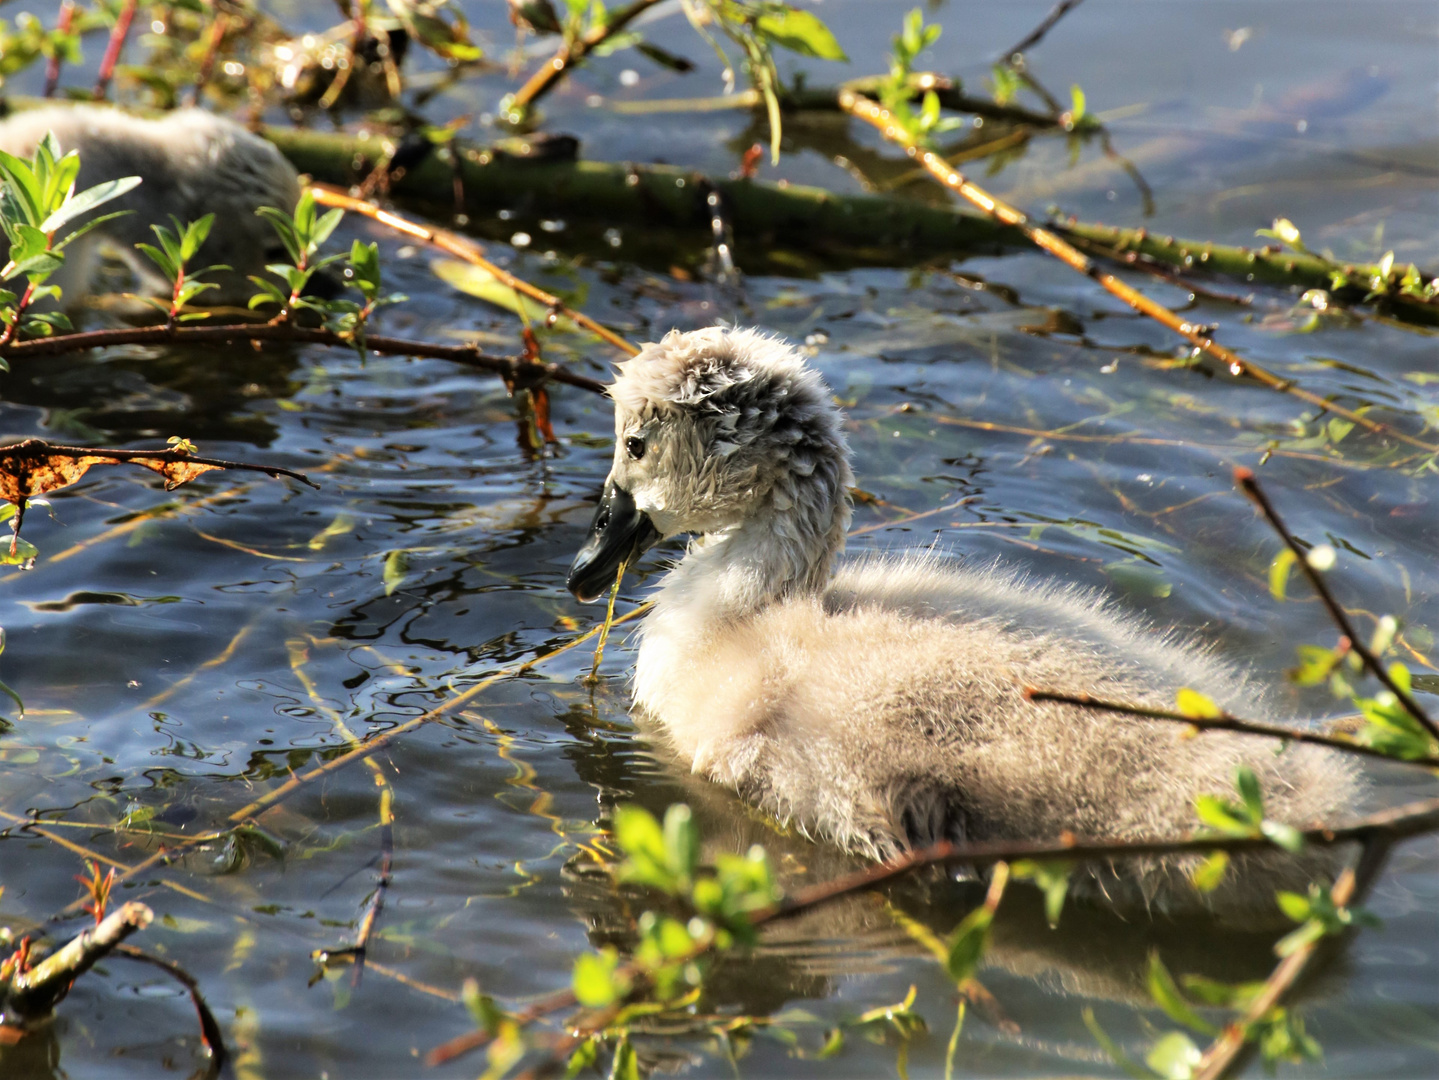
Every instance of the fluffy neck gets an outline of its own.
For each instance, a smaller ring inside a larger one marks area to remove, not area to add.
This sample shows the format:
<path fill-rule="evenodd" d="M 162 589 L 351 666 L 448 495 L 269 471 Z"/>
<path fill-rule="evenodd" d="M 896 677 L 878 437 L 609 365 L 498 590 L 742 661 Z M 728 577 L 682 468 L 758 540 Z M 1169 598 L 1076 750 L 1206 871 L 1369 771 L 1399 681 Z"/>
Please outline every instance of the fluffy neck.
<path fill-rule="evenodd" d="M 692 543 L 685 557 L 665 579 L 656 598 L 656 609 L 651 618 L 673 631 L 685 623 L 698 632 L 705 627 L 744 618 L 780 598 L 794 594 L 820 591 L 828 580 L 834 558 L 842 550 L 850 516 L 850 500 L 844 486 L 801 493 L 780 488 L 769 493 L 756 513 L 737 526 L 702 536 Z"/>

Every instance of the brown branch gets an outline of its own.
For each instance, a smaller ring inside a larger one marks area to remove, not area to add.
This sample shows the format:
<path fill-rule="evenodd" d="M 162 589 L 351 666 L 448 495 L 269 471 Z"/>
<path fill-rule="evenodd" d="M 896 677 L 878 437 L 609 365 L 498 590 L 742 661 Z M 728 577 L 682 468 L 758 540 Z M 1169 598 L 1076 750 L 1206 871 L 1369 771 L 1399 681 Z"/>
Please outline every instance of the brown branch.
<path fill-rule="evenodd" d="M 963 844 L 944 841 L 803 890 L 751 914 L 750 923 L 756 927 L 803 912 L 852 894 L 874 890 L 921 868 L 962 863 L 978 867 L 1018 860 L 1081 862 L 1149 855 L 1193 852 L 1274 850 L 1274 844 L 1265 838 L 1192 834 L 1167 840 L 1116 840 L 1065 838 L 1057 840 L 976 842 Z M 1439 797 L 1415 801 L 1363 817 L 1343 827 L 1300 829 L 1304 841 L 1325 847 L 1353 841 L 1391 844 L 1400 839 L 1439 829 Z M 431 1050 L 423 1060 L 433 1066 L 485 1045 L 491 1039 L 483 1029 L 465 1033 Z M 564 989 L 535 1001 L 512 1017 L 521 1026 L 577 1004 L 572 989 Z M 626 977 L 638 981 L 646 972 L 633 962 L 620 970 Z"/>
<path fill-rule="evenodd" d="M 1332 947 L 1340 939 L 1325 937 L 1302 945 L 1278 964 L 1266 980 L 1263 988 L 1246 1009 L 1243 1015 L 1225 1027 L 1206 1050 L 1192 1073 L 1196 1080 L 1219 1080 L 1240 1070 L 1253 1047 L 1250 1032 L 1295 986 L 1321 948 Z M 1375 839 L 1366 844 L 1356 866 L 1344 869 L 1329 893 L 1336 907 L 1343 908 L 1361 901 L 1386 861 L 1391 845 L 1383 839 Z"/>
<path fill-rule="evenodd" d="M 133 21 L 139 0 L 127 0 L 118 15 L 114 25 L 98 72 L 97 79 L 92 95 L 95 100 L 100 101 L 105 99 L 111 81 Z"/>
<path fill-rule="evenodd" d="M 554 88 L 571 69 L 581 64 L 589 53 L 621 30 L 636 17 L 663 0 L 635 0 L 631 4 L 612 13 L 603 25 L 595 27 L 574 41 L 563 46 L 532 75 L 518 91 L 506 100 L 509 112 L 522 113 Z"/>
<path fill-rule="evenodd" d="M 557 297 L 527 282 L 485 258 L 478 246 L 466 238 L 452 232 L 422 225 L 367 201 L 353 197 L 333 186 L 315 183 L 309 188 L 317 203 L 361 214 L 403 234 L 419 239 L 485 270 L 507 287 L 525 295 L 582 326 L 630 356 L 636 355 L 639 349 L 616 333 L 582 313 L 567 306 Z"/>
<path fill-rule="evenodd" d="M 367 759 L 403 735 L 424 725 L 452 714 L 497 682 L 523 673 L 585 642 L 600 632 L 601 626 L 596 626 L 548 652 L 483 679 L 419 716 L 374 735 L 346 752 L 304 773 L 294 774 L 284 783 L 231 814 L 227 820 L 232 827 L 247 823 L 250 819 L 286 799 L 300 789 L 349 765 Z M 211 836 L 197 836 L 168 848 L 164 848 L 120 872 L 114 881 L 118 885 L 169 861 Z M 648 612 L 653 604 L 644 603 L 614 620 L 613 626 L 628 622 Z M 79 911 L 82 901 L 77 900 L 63 909 L 54 919 Z"/>
<path fill-rule="evenodd" d="M 117 955 L 156 967 L 164 971 L 186 988 L 199 1020 L 202 1042 L 211 1058 L 210 1068 L 205 1075 L 216 1076 L 228 1056 L 221 1028 L 201 993 L 198 981 L 175 962 L 150 954 L 132 945 L 120 944 L 114 949 Z"/>
<path fill-rule="evenodd" d="M 66 996 L 75 980 L 113 950 L 129 935 L 149 925 L 153 918 L 152 909 L 141 903 L 129 901 L 96 925 L 85 930 L 42 962 L 27 971 L 14 973 L 3 999 L 5 1013 L 25 1023 L 40 1020 L 50 1015 L 55 1005 Z"/>
<path fill-rule="evenodd" d="M 1027 687 L 1022 692 L 1027 699 L 1036 702 L 1052 702 L 1154 720 L 1171 721 L 1206 730 L 1223 730 L 1323 746 L 1342 751 L 1381 759 L 1393 763 L 1418 765 L 1429 768 L 1439 767 L 1439 757 L 1427 757 L 1416 759 L 1401 759 L 1376 748 L 1344 738 L 1296 728 L 1242 719 L 1224 711 L 1217 717 L 1195 717 L 1179 712 L 1099 699 L 1087 694 L 1068 694 Z"/>
<path fill-rule="evenodd" d="M 846 112 L 873 125 L 885 138 L 904 148 L 909 157 L 917 159 L 940 183 L 962 196 L 992 219 L 1020 230 L 1032 243 L 1088 277 L 1128 305 L 1174 331 L 1197 348 L 1223 363 L 1234 377 L 1247 376 L 1269 388 L 1287 393 L 1309 404 L 1338 415 L 1373 432 L 1389 436 L 1429 452 L 1439 452 L 1439 448 L 1300 387 L 1247 360 L 1215 341 L 1204 327 L 1193 325 L 1100 267 L 1055 232 L 1032 223 L 1028 216 L 979 187 L 953 168 L 937 152 L 921 147 L 889 111 L 848 87 L 841 90 L 840 105 Z"/>
<path fill-rule="evenodd" d="M 220 326 L 130 327 L 48 336 L 8 344 L 0 352 L 7 360 L 56 355 L 80 350 L 132 344 L 210 344 L 252 342 L 302 343 L 354 349 L 355 343 L 327 329 L 295 326 L 289 323 L 268 322 L 256 324 L 232 324 Z M 517 357 L 487 355 L 472 345 L 443 345 L 368 334 L 364 338 L 364 348 L 375 353 L 441 359 L 497 374 L 513 387 L 524 388 L 549 380 L 602 394 L 606 392 L 606 383 L 570 371 L 555 363 L 535 364 Z"/>
<path fill-rule="evenodd" d="M 1337 601 L 1319 572 L 1309 563 L 1306 551 L 1300 546 L 1259 485 L 1252 471 L 1244 466 L 1234 469 L 1234 481 L 1257 507 L 1288 548 L 1340 631 L 1351 642 L 1351 647 L 1367 669 L 1391 692 L 1409 714 L 1424 727 L 1433 738 L 1439 739 L 1439 727 L 1408 691 L 1400 687 L 1359 635 L 1343 608 Z"/>
<path fill-rule="evenodd" d="M 1006 61 L 1027 51 L 1039 43 L 1052 28 L 1071 10 L 1079 5 L 1083 0 L 1059 0 L 1042 21 L 1023 39 L 1006 51 L 1003 55 Z"/>
<path fill-rule="evenodd" d="M 205 50 L 201 58 L 196 78 L 189 92 L 188 103 L 192 106 L 199 106 L 205 88 L 210 81 L 224 36 L 229 27 L 229 16 L 222 11 L 212 7 L 213 17 L 206 40 Z"/>
<path fill-rule="evenodd" d="M 60 51 L 58 46 L 47 62 L 43 96 L 48 99 L 54 96 L 58 87 L 61 65 Z M 76 5 L 74 0 L 63 0 L 57 19 L 55 29 L 57 34 L 67 34 L 71 27 Z"/>

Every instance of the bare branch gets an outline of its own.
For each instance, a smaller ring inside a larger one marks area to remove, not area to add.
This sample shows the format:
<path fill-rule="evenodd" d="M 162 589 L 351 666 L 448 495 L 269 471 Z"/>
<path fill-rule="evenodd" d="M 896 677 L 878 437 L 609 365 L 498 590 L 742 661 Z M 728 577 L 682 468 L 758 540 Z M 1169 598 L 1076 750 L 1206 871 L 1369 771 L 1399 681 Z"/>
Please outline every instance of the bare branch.
<path fill-rule="evenodd" d="M 1355 654 L 1359 656 L 1364 665 L 1395 697 L 1409 714 L 1424 727 L 1433 738 L 1439 739 L 1439 727 L 1408 691 L 1400 687 L 1359 635 L 1343 608 L 1336 600 L 1322 576 L 1308 561 L 1307 552 L 1297 543 L 1249 468 L 1241 467 L 1234 470 L 1234 480 L 1248 498 L 1254 502 L 1271 526 L 1294 555 L 1299 566 L 1320 598 L 1338 628 L 1348 639 Z"/>
<path fill-rule="evenodd" d="M 1201 718 L 1179 712 L 1099 699 L 1086 694 L 1070 694 L 1025 687 L 1022 694 L 1030 700 L 1037 702 L 1052 702 L 1142 718 L 1175 722 L 1206 730 L 1223 730 L 1317 745 L 1401 764 L 1412 764 L 1428 768 L 1439 767 L 1439 758 L 1402 759 L 1378 749 L 1345 738 L 1297 728 L 1242 719 L 1226 712 L 1217 717 Z"/>
<path fill-rule="evenodd" d="M 13 974 L 3 1000 L 5 1014 L 26 1023 L 49 1017 L 57 1003 L 65 997 L 76 979 L 113 950 L 129 935 L 149 925 L 153 918 L 152 909 L 141 903 L 129 901 L 96 925 L 85 930 L 34 968 Z"/>
<path fill-rule="evenodd" d="M 839 95 L 843 110 L 877 128 L 885 138 L 904 148 L 907 154 L 921 163 L 944 187 L 953 190 L 994 220 L 1020 230 L 1033 244 L 1090 278 L 1137 311 L 1150 317 L 1223 364 L 1234 377 L 1246 376 L 1271 389 L 1283 392 L 1348 420 L 1375 433 L 1386 435 L 1430 452 L 1439 452 L 1439 448 L 1298 386 L 1245 359 L 1213 339 L 1209 328 L 1192 324 L 1105 270 L 1052 230 L 1033 224 L 1027 215 L 999 199 L 958 172 L 937 152 L 919 146 L 889 110 L 847 87 Z"/>

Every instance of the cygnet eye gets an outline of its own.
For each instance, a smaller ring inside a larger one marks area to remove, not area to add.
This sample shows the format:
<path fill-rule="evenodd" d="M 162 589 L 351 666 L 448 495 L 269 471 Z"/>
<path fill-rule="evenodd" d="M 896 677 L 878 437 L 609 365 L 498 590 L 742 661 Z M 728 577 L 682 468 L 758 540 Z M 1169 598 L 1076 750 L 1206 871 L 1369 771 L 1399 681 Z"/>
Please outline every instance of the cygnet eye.
<path fill-rule="evenodd" d="M 635 460 L 639 460 L 644 457 L 646 450 L 646 445 L 644 439 L 635 435 L 631 435 L 625 439 L 625 447 L 630 457 Z"/>

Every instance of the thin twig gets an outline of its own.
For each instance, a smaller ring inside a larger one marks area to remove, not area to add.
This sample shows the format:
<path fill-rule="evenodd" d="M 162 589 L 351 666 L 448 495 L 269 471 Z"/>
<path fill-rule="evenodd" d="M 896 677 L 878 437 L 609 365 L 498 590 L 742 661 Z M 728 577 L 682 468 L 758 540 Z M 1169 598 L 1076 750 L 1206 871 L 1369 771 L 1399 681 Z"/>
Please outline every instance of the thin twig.
<path fill-rule="evenodd" d="M 1253 1045 L 1251 1034 L 1255 1025 L 1271 1012 L 1297 983 L 1321 947 L 1332 946 L 1336 938 L 1324 937 L 1302 945 L 1278 964 L 1266 980 L 1263 988 L 1250 1003 L 1242 1016 L 1227 1025 L 1206 1050 L 1191 1075 L 1197 1080 L 1218 1080 L 1239 1071 Z M 1344 908 L 1361 901 L 1386 861 L 1391 844 L 1380 837 L 1367 842 L 1356 865 L 1343 871 L 1329 892 L 1336 908 Z"/>
<path fill-rule="evenodd" d="M 1308 561 L 1307 552 L 1300 546 L 1259 485 L 1251 469 L 1242 467 L 1234 469 L 1234 481 L 1258 508 L 1294 556 L 1299 566 L 1320 598 L 1341 633 L 1347 637 L 1355 654 L 1359 656 L 1364 665 L 1395 697 L 1409 714 L 1424 727 L 1433 738 L 1439 739 L 1439 727 L 1408 691 L 1400 687 L 1363 640 L 1319 572 Z"/>
<path fill-rule="evenodd" d="M 205 88 L 212 76 L 214 67 L 225 34 L 229 27 L 229 15 L 212 7 L 213 17 L 206 40 L 205 50 L 199 65 L 196 79 L 188 94 L 188 101 L 191 106 L 199 106 Z"/>
<path fill-rule="evenodd" d="M 316 202 L 326 206 L 342 208 L 368 217 L 398 232 L 419 239 L 480 268 L 494 276 L 501 284 L 531 298 L 590 331 L 630 356 L 636 355 L 640 349 L 616 333 L 582 313 L 565 305 L 561 299 L 527 282 L 487 259 L 477 245 L 456 233 L 419 224 L 391 211 L 383 209 L 368 201 L 356 198 L 330 185 L 316 183 L 309 186 Z"/>
<path fill-rule="evenodd" d="M 366 759 L 403 735 L 429 723 L 453 714 L 495 683 L 523 673 L 585 642 L 600 632 L 601 627 L 597 625 L 557 648 L 483 679 L 419 716 L 374 735 L 348 751 L 290 779 L 231 814 L 227 820 L 231 827 L 247 823 L 252 818 L 286 799 L 300 789 L 347 766 Z M 199 838 L 160 850 L 117 874 L 116 883 L 122 883 L 171 861 L 200 840 Z M 645 603 L 615 619 L 613 625 L 626 623 L 648 612 L 653 604 Z M 80 908 L 82 901 L 78 900 L 60 911 L 53 919 L 70 915 Z"/>
<path fill-rule="evenodd" d="M 1200 718 L 1179 712 L 1099 699 L 1086 694 L 1069 694 L 1025 687 L 1022 694 L 1033 702 L 1052 702 L 1149 719 L 1175 722 L 1206 730 L 1223 730 L 1323 746 L 1350 753 L 1377 758 L 1393 763 L 1417 765 L 1428 768 L 1439 767 L 1439 757 L 1426 757 L 1415 759 L 1400 759 L 1387 752 L 1347 739 L 1301 729 L 1243 719 L 1223 711 L 1220 716 Z"/>
<path fill-rule="evenodd" d="M 507 99 L 508 108 L 515 112 L 523 112 L 552 90 L 569 71 L 583 62 L 588 54 L 623 29 L 626 25 L 645 11 L 664 0 L 635 0 L 631 4 L 610 14 L 602 25 L 595 27 L 573 42 L 564 45 L 532 75 L 517 92 Z"/>
<path fill-rule="evenodd" d="M 126 958 L 151 965 L 164 971 L 186 988 L 197 1014 L 203 1043 L 211 1058 L 210 1068 L 205 1075 L 217 1076 L 227 1057 L 227 1053 L 221 1028 L 201 993 L 198 981 L 179 965 L 173 961 L 150 954 L 139 948 L 128 944 L 116 945 L 115 953 Z"/>
<path fill-rule="evenodd" d="M 50 336 L 10 343 L 0 353 L 9 360 L 132 344 L 211 344 L 249 342 L 303 343 L 354 349 L 355 343 L 327 329 L 300 327 L 287 323 L 270 322 L 255 324 L 229 324 L 221 326 L 129 327 Z M 546 381 L 559 382 L 602 395 L 608 390 L 605 383 L 570 371 L 555 363 L 532 363 L 518 357 L 488 355 L 472 345 L 445 345 L 367 334 L 363 341 L 367 351 L 388 355 L 413 356 L 445 360 L 497 374 L 513 387 L 524 388 Z"/>
<path fill-rule="evenodd" d="M 127 0 L 120 10 L 110 36 L 105 53 L 100 66 L 92 96 L 97 101 L 104 100 L 133 21 L 139 0 Z"/>
<path fill-rule="evenodd" d="M 978 842 L 959 844 L 945 840 L 803 890 L 750 914 L 753 927 L 793 916 L 850 895 L 879 888 L 922 868 L 960 863 L 977 867 L 1018 860 L 1081 862 L 1149 855 L 1195 852 L 1275 850 L 1271 841 L 1261 836 L 1190 835 L 1164 840 L 1117 840 L 1065 838 L 1059 840 Z M 1354 841 L 1392 843 L 1400 839 L 1439 829 L 1439 797 L 1415 801 L 1361 818 L 1344 827 L 1300 829 L 1304 841 L 1323 847 Z M 566 988 L 533 1002 L 512 1017 L 522 1026 L 577 1004 L 572 988 Z M 438 1064 L 485 1045 L 491 1039 L 485 1030 L 469 1031 L 431 1050 L 425 1057 L 426 1064 Z M 633 962 L 621 969 L 624 976 L 638 982 L 646 971 Z"/>
<path fill-rule="evenodd" d="M 61 65 L 60 50 L 58 46 L 49 58 L 47 63 L 43 95 L 47 99 L 54 96 L 58 87 Z M 55 30 L 57 35 L 67 34 L 71 27 L 76 5 L 74 0 L 63 0 L 57 19 Z"/>
<path fill-rule="evenodd" d="M 1042 21 L 1024 38 L 1005 52 L 1002 56 L 1007 60 L 1025 52 L 1037 45 L 1045 36 L 1067 13 L 1080 4 L 1083 0 L 1059 0 Z"/>
<path fill-rule="evenodd" d="M 1032 243 L 1093 280 L 1122 301 L 1180 335 L 1192 345 L 1223 363 L 1234 377 L 1247 376 L 1272 389 L 1287 393 L 1316 407 L 1333 413 L 1378 434 L 1387 435 L 1430 452 L 1439 452 L 1439 446 L 1432 445 L 1296 385 L 1247 360 L 1214 340 L 1204 327 L 1189 323 L 1102 268 L 1050 229 L 1033 224 L 1028 216 L 987 192 L 951 167 L 939 153 L 919 146 L 891 112 L 848 87 L 841 91 L 840 102 L 845 111 L 877 128 L 885 138 L 904 148 L 909 157 L 917 159 L 935 178 L 995 220 L 1020 230 Z"/>

